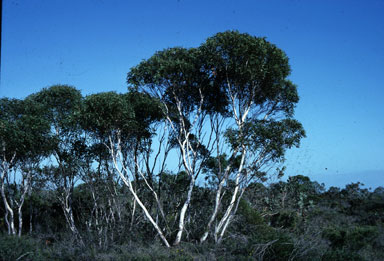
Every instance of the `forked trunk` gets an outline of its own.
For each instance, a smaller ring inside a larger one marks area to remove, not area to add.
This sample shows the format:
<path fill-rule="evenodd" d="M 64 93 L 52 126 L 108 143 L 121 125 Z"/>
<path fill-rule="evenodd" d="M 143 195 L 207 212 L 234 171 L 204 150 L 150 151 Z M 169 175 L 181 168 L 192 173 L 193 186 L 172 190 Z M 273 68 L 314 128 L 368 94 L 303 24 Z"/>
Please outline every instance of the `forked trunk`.
<path fill-rule="evenodd" d="M 115 153 L 112 142 L 111 143 L 111 147 L 109 147 L 114 165 L 115 168 L 119 174 L 120 177 L 124 183 L 129 189 L 137 203 L 141 208 L 146 216 L 157 232 L 164 244 L 168 247 L 170 247 L 170 245 L 168 242 L 161 229 L 158 225 L 153 219 L 151 215 L 147 209 L 138 196 L 134 189 L 130 180 L 126 178 L 122 171 L 119 167 L 117 161 L 117 154 L 121 155 L 119 150 L 117 153 Z M 123 167 L 124 171 L 127 171 L 124 165 Z M 121 163 L 124 164 L 122 160 L 121 159 Z"/>
<path fill-rule="evenodd" d="M 2 186 L 1 192 L 5 209 L 5 213 L 4 218 L 7 225 L 8 234 L 11 235 L 15 235 L 16 233 L 14 222 L 14 213 L 12 209 L 9 205 L 7 200 L 5 196 L 4 187 Z"/>
<path fill-rule="evenodd" d="M 221 239 L 227 227 L 230 222 L 230 220 L 233 215 L 232 211 L 235 206 L 236 202 L 238 198 L 238 194 L 240 187 L 240 183 L 241 173 L 243 169 L 244 162 L 246 153 L 245 147 L 243 145 L 242 152 L 242 156 L 240 164 L 236 175 L 235 184 L 235 188 L 233 192 L 231 200 L 224 215 L 221 219 L 218 225 L 216 226 L 214 234 L 215 240 L 216 242 L 221 241 Z M 219 233 L 220 234 L 220 238 L 218 240 L 218 238 Z"/>
<path fill-rule="evenodd" d="M 62 206 L 67 223 L 72 233 L 79 242 L 81 246 L 84 246 L 84 242 L 75 224 L 75 222 L 73 214 L 72 206 L 69 200 L 70 195 L 66 195 L 66 198 L 64 199 L 63 206 Z"/>

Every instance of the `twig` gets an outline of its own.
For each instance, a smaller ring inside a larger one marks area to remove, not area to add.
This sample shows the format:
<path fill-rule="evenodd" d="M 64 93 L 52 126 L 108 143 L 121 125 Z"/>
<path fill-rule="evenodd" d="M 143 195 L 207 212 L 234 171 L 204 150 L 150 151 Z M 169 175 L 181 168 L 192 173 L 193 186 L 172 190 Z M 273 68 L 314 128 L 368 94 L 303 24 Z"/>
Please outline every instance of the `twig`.
<path fill-rule="evenodd" d="M 30 254 L 34 252 L 26 252 L 26 253 L 17 258 L 16 261 L 17 261 L 24 257 L 25 256 Z"/>

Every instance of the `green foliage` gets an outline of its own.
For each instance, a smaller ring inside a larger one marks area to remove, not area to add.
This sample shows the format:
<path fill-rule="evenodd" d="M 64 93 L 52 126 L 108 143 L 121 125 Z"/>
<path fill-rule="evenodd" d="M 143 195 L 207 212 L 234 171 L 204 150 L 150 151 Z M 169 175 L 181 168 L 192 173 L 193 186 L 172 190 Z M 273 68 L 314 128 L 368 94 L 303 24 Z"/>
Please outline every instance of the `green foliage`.
<path fill-rule="evenodd" d="M 242 106 L 251 102 L 260 107 L 272 110 L 273 114 L 284 112 L 288 117 L 293 115 L 294 106 L 299 100 L 297 93 L 296 86 L 285 78 L 291 73 L 287 57 L 284 52 L 263 38 L 254 37 L 247 34 L 242 34 L 236 31 L 226 31 L 209 38 L 199 48 L 170 48 L 156 53 L 151 57 L 130 70 L 126 79 L 132 89 L 145 91 L 157 97 L 161 97 L 166 103 L 175 104 L 178 100 L 184 112 L 192 111 L 199 103 L 201 94 L 204 98 L 204 110 L 210 113 L 218 112 L 226 116 L 231 102 L 231 95 L 234 94 Z M 229 90 L 228 85 L 233 86 Z"/>
<path fill-rule="evenodd" d="M 261 151 L 265 154 L 264 158 L 268 159 L 272 162 L 282 160 L 286 150 L 294 146 L 298 147 L 302 138 L 305 137 L 305 132 L 302 126 L 298 121 L 291 119 L 285 119 L 280 121 L 270 120 L 254 120 L 247 122 L 242 130 L 228 129 L 225 134 L 225 136 L 233 148 L 239 147 L 240 144 L 244 144 L 250 148 L 250 151 L 255 152 Z"/>
<path fill-rule="evenodd" d="M 227 257 L 236 258 L 258 259 L 263 260 L 288 260 L 293 250 L 293 243 L 290 237 L 287 233 L 272 228 L 265 224 L 253 227 L 252 230 L 248 236 L 246 241 L 240 237 L 239 238 L 235 237 L 226 239 L 223 243 L 223 245 L 226 249 Z"/>
<path fill-rule="evenodd" d="M 79 153 L 84 147 L 83 142 L 80 137 L 81 133 L 80 131 L 78 118 L 82 107 L 82 96 L 79 90 L 67 85 L 55 85 L 48 88 L 44 88 L 39 92 L 31 95 L 26 98 L 26 101 L 28 101 L 39 104 L 44 110 L 43 117 L 48 120 L 50 128 L 50 135 L 54 145 L 52 149 L 55 153 L 51 153 L 56 157 L 58 163 L 62 168 L 65 164 L 67 169 L 71 169 L 72 173 L 73 174 Z"/>
<path fill-rule="evenodd" d="M 238 235 L 231 238 L 227 238 L 224 243 L 229 250 L 231 254 L 239 257 L 254 258 L 264 260 L 287 260 L 290 256 L 293 250 L 293 242 L 289 235 L 284 231 L 269 226 L 265 220 L 257 210 L 250 205 L 250 203 L 245 200 L 241 200 L 238 211 L 239 215 L 239 220 L 234 224 L 235 228 L 230 232 Z M 246 236 L 246 240 L 237 240 L 237 237 L 241 238 L 242 237 L 239 235 Z"/>
<path fill-rule="evenodd" d="M 149 134 L 153 134 L 148 131 L 147 135 L 145 135 L 145 131 L 154 123 L 162 121 L 164 118 L 164 108 L 161 102 L 157 99 L 152 97 L 147 94 L 136 92 L 128 92 L 124 97 L 131 106 L 133 108 L 135 123 L 136 126 L 131 126 L 131 128 L 136 128 L 136 135 L 138 136 L 142 135 L 144 139 L 145 138 L 149 138 Z"/>
<path fill-rule="evenodd" d="M 169 250 L 159 245 L 158 240 L 153 239 L 151 230 L 128 230 L 125 238 L 113 241 L 106 249 L 98 249 L 92 242 L 87 240 L 88 247 L 82 250 L 69 235 L 58 235 L 65 231 L 65 220 L 61 219 L 61 224 L 56 227 L 55 241 L 49 246 L 45 245 L 45 240 L 23 237 L 19 241 L 14 237 L 3 239 L 10 244 L 0 242 L 1 251 L 15 251 L 9 257 L 13 257 L 29 252 L 28 257 L 38 260 L 109 260 L 165 260 L 170 259 L 189 260 L 206 258 L 228 260 L 238 259 L 243 260 L 288 260 L 293 257 L 297 260 L 380 260 L 384 256 L 381 250 L 384 243 L 380 226 L 369 226 L 354 224 L 350 224 L 351 220 L 339 213 L 327 208 L 308 210 L 313 211 L 313 215 L 309 213 L 301 219 L 295 218 L 291 219 L 295 212 L 288 210 L 279 210 L 278 221 L 264 217 L 267 212 L 253 204 L 253 197 L 252 200 L 245 199 L 240 202 L 236 221 L 221 246 L 215 246 L 208 244 L 200 245 L 193 243 L 195 239 L 193 233 L 200 234 L 198 225 L 189 227 L 191 236 L 186 238 L 190 243 L 185 242 L 181 248 L 173 248 Z M 55 227 L 52 222 L 60 216 L 61 209 L 59 205 L 57 211 L 58 216 L 54 216 L 54 202 L 49 203 L 46 199 L 55 198 L 48 194 L 39 200 L 40 207 L 35 209 L 43 212 L 40 216 L 36 216 L 38 224 L 44 221 L 51 224 L 36 231 L 36 235 L 40 238 L 44 238 L 42 232 Z M 163 176 L 163 185 L 174 192 L 160 196 L 166 201 L 172 200 L 171 195 L 182 195 L 183 183 L 188 181 L 182 179 L 183 174 Z M 80 186 L 75 191 L 74 201 L 75 212 L 85 211 L 84 207 L 91 203 L 86 186 Z M 204 210 L 210 196 L 209 191 L 197 190 L 196 198 L 201 199 L 191 204 L 191 213 Z M 268 195 L 268 188 L 253 183 L 253 192 L 261 193 L 255 200 L 263 195 Z M 301 184 L 311 181 L 303 176 L 299 178 L 290 178 Z M 328 227 L 317 237 L 317 230 L 324 226 Z M 318 196 L 325 199 L 326 192 Z M 321 203 L 316 203 L 319 208 Z M 344 226 L 339 225 L 344 222 Z M 329 214 L 330 218 L 325 217 Z"/>
<path fill-rule="evenodd" d="M 48 135 L 49 131 L 49 122 L 44 117 L 44 108 L 38 103 L 28 100 L 22 100 L 3 98 L 0 101 L 0 140 L 1 152 L 3 156 L 1 160 L 5 157 L 5 159 L 10 160 L 15 152 L 16 154 L 16 160 L 23 160 L 35 158 L 43 155 L 47 155 L 50 148 L 50 139 Z"/>
<path fill-rule="evenodd" d="M 100 93 L 87 96 L 84 103 L 84 109 L 82 113 L 82 123 L 84 128 L 93 132 L 100 137 L 103 137 L 119 130 L 124 134 L 132 132 L 130 128 L 133 120 L 134 120 L 134 112 L 132 107 L 125 98 L 124 95 L 113 92 L 107 92 L 105 93 Z"/>
<path fill-rule="evenodd" d="M 26 198 L 25 205 L 25 210 L 23 214 L 23 219 L 26 220 L 25 225 L 25 232 L 29 231 L 31 224 L 34 235 L 45 234 L 52 235 L 50 234 L 61 233 L 66 226 L 62 208 L 57 198 L 57 191 L 52 191 L 42 190 L 35 187 L 32 191 L 30 195 Z"/>
<path fill-rule="evenodd" d="M 31 100 L 40 104 L 44 107 L 45 111 L 45 116 L 51 123 L 59 133 L 56 134 L 62 134 L 59 132 L 67 132 L 71 130 L 76 127 L 77 123 L 77 116 L 81 108 L 82 100 L 82 96 L 79 90 L 67 85 L 55 85 L 48 88 L 44 88 L 39 92 L 31 95 L 27 97 L 27 100 Z"/>
<path fill-rule="evenodd" d="M 236 94 L 241 105 L 247 104 L 251 101 L 257 106 L 265 106 L 270 102 L 274 102 L 274 112 L 283 111 L 288 115 L 293 115 L 294 104 L 298 102 L 298 98 L 296 86 L 286 79 L 290 72 L 290 67 L 288 63 L 288 58 L 285 53 L 274 45 L 270 43 L 264 38 L 255 37 L 248 34 L 243 34 L 236 31 L 228 31 L 214 35 L 207 39 L 205 43 L 200 47 L 206 62 L 203 67 L 209 69 L 213 79 L 215 89 L 225 93 L 226 101 L 223 105 L 230 104 L 230 94 Z M 228 88 L 229 83 L 232 89 Z"/>
<path fill-rule="evenodd" d="M 239 210 L 238 210 L 240 215 L 244 216 L 246 223 L 252 225 L 265 225 L 265 221 L 264 220 L 260 214 L 256 209 L 252 208 L 250 204 L 246 200 L 242 199 L 239 204 Z"/>
<path fill-rule="evenodd" d="M 324 254 L 323 260 L 366 260 L 360 253 L 362 249 L 366 248 L 371 249 L 372 246 L 378 235 L 377 227 L 365 226 L 350 226 L 352 227 L 342 228 L 331 227 L 324 229 L 323 233 L 323 237 L 330 241 L 331 248 Z"/>
<path fill-rule="evenodd" d="M 224 154 L 217 157 L 209 157 L 204 161 L 203 166 L 203 171 L 206 176 L 205 179 L 209 185 L 213 186 L 214 187 L 223 177 L 225 170 L 228 166 L 231 166 L 230 172 L 232 173 L 238 169 L 240 163 L 241 157 L 240 155 L 236 157 L 231 158 Z"/>
<path fill-rule="evenodd" d="M 41 245 L 35 240 L 31 238 L 27 237 L 20 237 L 22 238 L 12 236 L 0 235 L 0 260 L 8 261 L 21 260 L 38 260 L 40 256 L 37 250 Z"/>
<path fill-rule="evenodd" d="M 291 211 L 283 210 L 279 212 L 271 217 L 270 221 L 272 226 L 278 228 L 291 229 L 289 230 L 295 229 L 299 220 L 299 217 L 296 211 Z"/>
<path fill-rule="evenodd" d="M 195 107 L 199 105 L 200 99 L 200 95 L 199 90 L 204 89 L 208 82 L 207 77 L 201 69 L 201 54 L 199 50 L 195 48 L 186 49 L 179 47 L 162 50 L 156 53 L 150 58 L 142 62 L 137 66 L 132 68 L 128 74 L 127 79 L 128 84 L 132 85 L 131 89 L 141 90 L 159 98 L 166 103 L 175 106 L 178 101 L 184 113 L 192 111 Z"/>
<path fill-rule="evenodd" d="M 345 248 L 354 251 L 358 251 L 364 247 L 371 244 L 375 239 L 378 235 L 377 227 L 365 226 L 357 226 L 351 227 L 346 229 L 333 227 L 325 229 L 323 233 L 323 237 L 329 240 L 333 249 L 341 249 Z"/>
<path fill-rule="evenodd" d="M 340 249 L 336 249 L 338 250 L 333 250 L 326 253 L 324 255 L 322 259 L 322 260 L 327 261 L 327 260 L 340 261 L 350 260 L 353 261 L 362 261 L 364 260 L 361 256 L 356 253 L 351 252 Z"/>

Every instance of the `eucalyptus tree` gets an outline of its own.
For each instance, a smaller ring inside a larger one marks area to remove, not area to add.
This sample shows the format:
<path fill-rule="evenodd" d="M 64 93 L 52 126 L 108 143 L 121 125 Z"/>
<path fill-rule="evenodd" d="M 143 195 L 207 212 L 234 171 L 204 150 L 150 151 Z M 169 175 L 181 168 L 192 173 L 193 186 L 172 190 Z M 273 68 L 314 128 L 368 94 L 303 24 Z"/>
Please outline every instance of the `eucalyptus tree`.
<path fill-rule="evenodd" d="M 226 120 L 230 122 L 227 129 L 222 132 L 225 136 L 228 146 L 223 146 L 223 150 L 228 155 L 228 163 L 225 168 L 219 168 L 215 201 L 215 206 L 205 232 L 201 238 L 201 242 L 205 241 L 210 231 L 211 226 L 217 218 L 222 202 L 223 188 L 231 179 L 235 183 L 230 201 L 224 209 L 224 213 L 217 222 L 213 233 L 216 241 L 220 243 L 227 228 L 234 216 L 241 198 L 248 184 L 252 181 L 265 175 L 274 163 L 283 161 L 285 150 L 293 146 L 299 146 L 300 139 L 306 135 L 300 123 L 292 118 L 294 113 L 295 104 L 299 101 L 296 85 L 286 78 L 291 74 L 288 58 L 284 52 L 263 38 L 255 37 L 248 34 L 242 34 L 236 31 L 228 31 L 209 38 L 199 47 L 205 59 L 205 68 L 210 68 L 214 89 L 220 91 L 223 102 Z M 218 155 L 226 154 L 221 151 Z"/>
<path fill-rule="evenodd" d="M 178 232 L 174 244 L 179 244 L 185 227 L 185 214 L 190 203 L 195 181 L 208 161 L 216 160 L 216 186 L 216 193 L 214 207 L 200 241 L 204 242 L 211 231 L 212 224 L 216 222 L 213 233 L 216 243 L 220 241 L 234 216 L 241 198 L 248 184 L 258 178 L 263 178 L 274 163 L 283 161 L 285 149 L 299 145 L 300 140 L 305 134 L 300 123 L 293 119 L 294 108 L 299 99 L 296 86 L 286 78 L 290 75 L 290 68 L 286 54 L 265 39 L 233 31 L 228 31 L 209 38 L 199 48 L 173 48 L 158 52 L 132 69 L 128 74 L 127 80 L 131 87 L 142 92 L 148 93 L 162 101 L 170 128 L 177 142 L 180 153 L 180 161 L 190 180 L 186 199 L 180 211 Z M 231 196 L 226 208 L 222 203 L 224 193 L 232 188 Z M 218 221 L 219 211 L 223 211 Z"/>
<path fill-rule="evenodd" d="M 1 194 L 5 209 L 5 220 L 8 230 L 8 234 L 17 234 L 21 237 L 23 222 L 22 209 L 27 193 L 31 191 L 32 179 L 36 169 L 43 158 L 47 156 L 50 148 L 49 123 L 44 119 L 42 107 L 35 103 L 29 100 L 21 100 L 4 98 L 0 100 L 0 134 L 1 156 L 0 160 L 1 164 L 0 168 L 1 174 L 0 178 L 1 186 Z M 15 228 L 14 209 L 17 209 L 18 221 L 18 230 Z"/>
<path fill-rule="evenodd" d="M 180 243 L 185 227 L 185 220 L 187 211 L 190 204 L 193 191 L 197 179 L 201 172 L 203 163 L 207 158 L 214 146 L 215 142 L 214 135 L 214 128 L 208 131 L 203 127 L 211 123 L 215 120 L 210 116 L 210 112 L 216 109 L 215 104 L 218 100 L 216 94 L 212 92 L 212 88 L 209 84 L 211 79 L 202 66 L 202 58 L 201 53 L 198 49 L 194 48 L 187 49 L 183 48 L 170 48 L 156 53 L 151 57 L 130 70 L 126 81 L 130 84 L 130 88 L 150 95 L 158 99 L 162 103 L 167 121 L 167 126 L 176 145 L 179 151 L 179 161 L 182 168 L 177 173 L 186 173 L 189 179 L 189 183 L 186 189 L 186 196 L 179 213 L 179 219 L 176 237 L 173 244 L 176 245 Z M 207 91 L 210 87 L 211 92 Z"/>
<path fill-rule="evenodd" d="M 71 231 L 75 237 L 79 240 L 80 244 L 84 244 L 76 225 L 72 206 L 73 196 L 73 192 L 75 185 L 79 178 L 78 176 L 81 163 L 81 159 L 78 157 L 81 149 L 84 147 L 84 137 L 78 121 L 80 111 L 82 104 L 82 96 L 79 90 L 67 85 L 55 85 L 44 89 L 27 97 L 27 99 L 38 103 L 45 108 L 45 118 L 49 121 L 50 127 L 50 134 L 54 141 L 51 160 L 52 164 L 45 167 L 45 172 L 50 181 L 50 183 L 58 192 L 58 196 L 62 206 L 64 215 Z"/>
<path fill-rule="evenodd" d="M 146 218 L 152 225 L 165 245 L 170 247 L 162 229 L 154 218 L 149 208 L 145 203 L 145 198 L 140 197 L 137 190 L 139 183 L 142 183 L 152 194 L 160 211 L 162 207 L 157 193 L 154 186 L 153 168 L 149 168 L 149 162 L 145 161 L 144 168 L 139 159 L 140 158 L 148 159 L 151 148 L 151 140 L 154 131 L 151 128 L 153 124 L 161 119 L 163 114 L 160 104 L 146 95 L 138 93 L 118 94 L 114 92 L 109 92 L 105 93 L 100 93 L 88 96 L 85 100 L 82 116 L 83 128 L 92 134 L 99 142 L 104 144 L 108 148 L 114 167 L 122 181 L 128 188 L 133 197 L 132 220 L 134 217 L 136 202 L 143 212 Z"/>

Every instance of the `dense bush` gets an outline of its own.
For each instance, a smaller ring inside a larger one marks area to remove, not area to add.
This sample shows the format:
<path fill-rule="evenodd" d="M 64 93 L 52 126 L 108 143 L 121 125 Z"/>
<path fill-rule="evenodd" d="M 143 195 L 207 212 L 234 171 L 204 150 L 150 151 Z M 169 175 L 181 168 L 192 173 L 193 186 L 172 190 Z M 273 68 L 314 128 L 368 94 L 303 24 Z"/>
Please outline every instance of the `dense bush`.
<path fill-rule="evenodd" d="M 301 216 L 293 201 L 284 208 L 272 204 L 273 208 L 265 208 L 260 198 L 268 196 L 275 187 L 255 186 L 261 188 L 259 197 L 245 195 L 239 204 L 236 217 L 221 245 L 216 245 L 212 240 L 203 244 L 198 244 L 198 235 L 202 232 L 198 222 L 192 223 L 182 245 L 168 249 L 163 247 L 158 237 L 153 237 L 153 228 L 146 223 L 138 221 L 138 226 L 132 228 L 126 223 L 117 224 L 109 229 L 114 233 L 100 249 L 97 233 L 89 231 L 86 226 L 80 228 L 86 245 L 82 248 L 69 232 L 65 221 L 60 215 L 60 207 L 55 199 L 54 193 L 46 191 L 34 192 L 27 200 L 27 206 L 35 206 L 26 208 L 25 219 L 29 217 L 29 209 L 36 209 L 32 214 L 33 231 L 30 236 L 15 237 L 2 234 L 0 238 L 0 260 L 66 260 L 197 260 L 301 260 L 382 260 L 384 256 L 384 229 L 381 220 L 383 209 L 373 208 L 377 202 L 378 192 L 359 193 L 368 207 L 356 212 L 345 211 L 345 206 L 351 199 L 346 192 L 326 191 L 317 195 L 317 200 L 310 208 L 304 209 Z M 83 206 L 91 206 L 91 198 L 79 187 L 74 195 L 75 216 L 79 221 L 89 219 Z M 191 205 L 196 214 L 209 208 L 209 197 L 214 196 L 207 190 L 202 188 L 195 191 L 204 201 L 193 201 Z M 367 222 L 366 216 L 373 211 L 377 213 Z M 360 195 L 353 186 L 355 197 Z M 29 224 L 26 224 L 25 233 L 29 231 Z M 289 198 L 286 200 L 300 200 L 300 198 Z M 329 193 L 334 193 L 331 199 Z"/>

